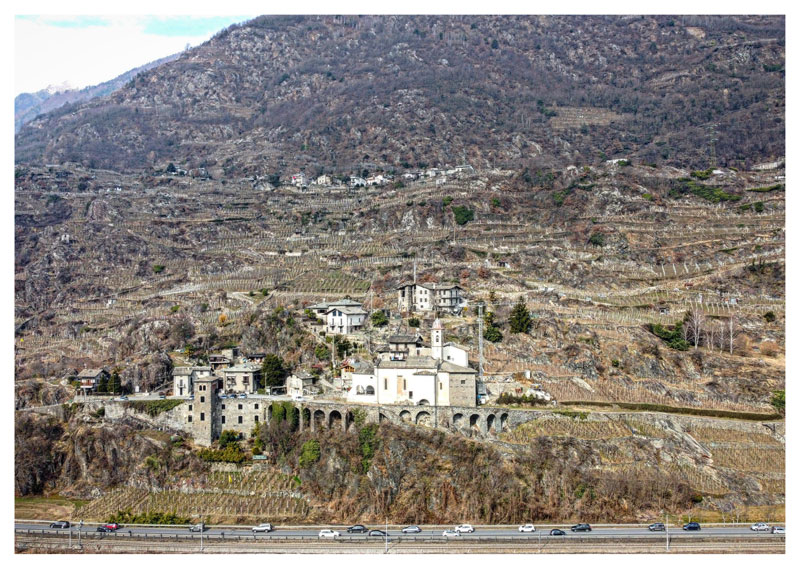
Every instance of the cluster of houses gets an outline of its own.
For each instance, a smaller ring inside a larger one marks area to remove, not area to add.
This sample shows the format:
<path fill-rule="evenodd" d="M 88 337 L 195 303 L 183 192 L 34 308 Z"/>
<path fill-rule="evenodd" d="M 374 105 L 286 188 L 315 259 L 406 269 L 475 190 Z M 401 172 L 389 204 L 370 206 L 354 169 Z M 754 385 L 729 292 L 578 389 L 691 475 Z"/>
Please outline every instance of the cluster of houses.
<path fill-rule="evenodd" d="M 423 170 L 405 172 L 400 176 L 403 181 L 412 181 L 425 178 L 440 178 L 446 182 L 446 175 L 470 174 L 475 172 L 474 168 L 466 163 L 452 168 L 431 168 Z M 336 185 L 336 180 L 328 174 L 323 174 L 313 179 L 302 172 L 291 175 L 291 185 L 302 188 L 306 188 L 311 185 L 322 186 L 329 186 Z M 354 176 L 349 176 L 349 187 L 355 187 L 381 186 L 395 181 L 395 175 L 378 173 L 368 177 Z"/>
<path fill-rule="evenodd" d="M 456 406 L 476 406 L 476 370 L 469 366 L 467 348 L 444 340 L 444 328 L 438 317 L 433 323 L 429 344 L 418 334 L 395 334 L 388 337 L 388 342 L 375 348 L 375 361 L 344 360 L 341 364 L 341 377 L 337 382 L 347 393 L 348 402 Z M 209 355 L 208 366 L 176 367 L 173 371 L 173 395 L 190 396 L 194 394 L 195 383 L 218 377 L 221 391 L 226 394 L 255 393 L 261 388 L 261 365 L 265 357 L 263 353 L 242 354 L 234 347 Z M 398 295 L 401 311 L 416 312 L 457 313 L 464 304 L 461 286 L 430 283 L 419 283 L 415 281 L 398 286 Z M 320 302 L 307 307 L 307 313 L 317 319 L 311 324 L 318 333 L 324 331 L 324 335 L 350 335 L 363 330 L 368 313 L 357 300 L 345 299 Z M 300 371 L 288 378 L 285 386 L 287 395 L 300 396 L 320 392 L 319 374 Z M 273 394 L 284 391 L 273 388 Z"/>
<path fill-rule="evenodd" d="M 211 377 L 219 377 L 222 381 L 222 390 L 226 393 L 254 393 L 261 388 L 261 365 L 266 355 L 262 353 L 251 353 L 243 356 L 237 346 L 209 355 L 209 366 L 174 367 L 173 371 L 173 395 L 182 396 L 190 396 L 194 394 L 195 383 L 200 379 Z"/>

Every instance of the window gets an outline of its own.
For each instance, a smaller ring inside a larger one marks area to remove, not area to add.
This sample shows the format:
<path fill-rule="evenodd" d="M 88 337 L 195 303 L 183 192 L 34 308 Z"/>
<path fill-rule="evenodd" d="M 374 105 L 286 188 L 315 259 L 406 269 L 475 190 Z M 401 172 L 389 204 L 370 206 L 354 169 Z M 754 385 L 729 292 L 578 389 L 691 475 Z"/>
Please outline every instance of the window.
<path fill-rule="evenodd" d="M 407 390 L 407 383 L 405 379 L 403 379 L 403 390 Z"/>
<path fill-rule="evenodd" d="M 413 400 L 413 391 L 409 391 L 409 399 Z"/>
<path fill-rule="evenodd" d="M 466 384 L 466 380 L 464 379 L 462 379 L 461 382 L 462 385 Z"/>
<path fill-rule="evenodd" d="M 190 414 L 188 417 L 188 422 L 192 422 L 192 417 Z"/>
<path fill-rule="evenodd" d="M 204 421 L 204 414 L 202 411 L 200 414 L 200 420 L 203 421 Z"/>
<path fill-rule="evenodd" d="M 224 414 L 221 418 L 221 423 L 223 424 L 227 423 L 226 422 Z"/>
<path fill-rule="evenodd" d="M 384 380 L 384 390 L 388 390 L 388 380 L 386 377 Z"/>
<path fill-rule="evenodd" d="M 241 424 L 243 423 L 243 418 L 242 416 L 238 416 L 238 423 Z"/>
<path fill-rule="evenodd" d="M 243 406 L 242 404 L 238 404 L 238 409 L 241 410 L 242 410 Z"/>
<path fill-rule="evenodd" d="M 193 407 L 194 406 L 190 404 L 188 407 L 189 411 L 192 411 Z"/>
<path fill-rule="evenodd" d="M 260 416 L 256 415 L 254 417 L 254 422 L 257 423 L 259 422 L 259 417 Z"/>
<path fill-rule="evenodd" d="M 203 403 L 205 402 L 205 397 L 203 396 L 200 397 L 200 402 Z"/>
<path fill-rule="evenodd" d="M 256 404 L 254 406 L 257 411 L 259 408 L 259 403 L 254 403 Z"/>
<path fill-rule="evenodd" d="M 443 386 L 443 383 L 441 382 L 439 382 L 439 390 L 442 390 Z"/>

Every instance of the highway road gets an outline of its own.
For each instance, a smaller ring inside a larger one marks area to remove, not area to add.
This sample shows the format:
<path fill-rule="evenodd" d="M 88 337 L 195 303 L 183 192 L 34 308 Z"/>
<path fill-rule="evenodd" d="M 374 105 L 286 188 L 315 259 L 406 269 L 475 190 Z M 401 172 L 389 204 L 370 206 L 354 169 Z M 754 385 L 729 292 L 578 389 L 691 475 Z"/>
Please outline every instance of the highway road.
<path fill-rule="evenodd" d="M 435 527 L 422 526 L 423 532 L 415 534 L 403 534 L 399 528 L 389 528 L 389 541 L 454 540 L 479 540 L 483 539 L 528 540 L 598 539 L 633 538 L 666 540 L 665 532 L 651 532 L 644 526 L 594 527 L 591 532 L 570 532 L 570 525 L 540 525 L 534 533 L 520 533 L 517 528 L 501 527 L 477 527 L 474 533 L 464 533 L 459 536 L 443 537 L 442 533 L 445 527 Z M 365 534 L 348 534 L 345 526 L 328 526 L 277 528 L 269 533 L 254 533 L 250 527 L 211 527 L 202 533 L 205 538 L 216 539 L 247 537 L 251 539 L 319 539 L 319 532 L 323 527 L 339 531 L 341 540 L 383 542 L 383 537 L 370 537 Z M 775 539 L 786 535 L 751 531 L 748 526 L 708 526 L 699 531 L 684 531 L 679 527 L 669 527 L 670 538 L 686 538 L 715 537 Z M 182 536 L 199 538 L 199 532 L 192 533 L 186 526 L 175 527 L 155 526 L 124 526 L 117 531 L 120 537 L 135 536 L 178 538 Z M 20 532 L 32 531 L 41 534 L 68 535 L 70 529 L 50 529 L 49 523 L 15 522 L 15 531 Z M 84 524 L 81 536 L 97 537 L 97 524 Z M 563 536 L 549 536 L 550 528 L 560 528 L 567 533 Z M 72 531 L 73 539 L 78 537 L 78 527 L 73 525 Z M 384 530 L 382 526 L 368 526 L 368 528 Z"/>

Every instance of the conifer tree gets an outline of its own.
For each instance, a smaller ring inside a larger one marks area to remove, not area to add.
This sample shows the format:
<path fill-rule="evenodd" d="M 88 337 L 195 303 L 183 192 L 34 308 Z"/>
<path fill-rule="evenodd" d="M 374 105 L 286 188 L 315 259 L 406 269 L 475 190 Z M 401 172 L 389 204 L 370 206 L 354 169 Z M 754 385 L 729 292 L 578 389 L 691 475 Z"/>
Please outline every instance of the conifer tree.
<path fill-rule="evenodd" d="M 531 316 L 525 305 L 523 298 L 521 296 L 518 302 L 513 309 L 511 313 L 509 322 L 511 331 L 513 333 L 528 333 L 532 324 Z"/>

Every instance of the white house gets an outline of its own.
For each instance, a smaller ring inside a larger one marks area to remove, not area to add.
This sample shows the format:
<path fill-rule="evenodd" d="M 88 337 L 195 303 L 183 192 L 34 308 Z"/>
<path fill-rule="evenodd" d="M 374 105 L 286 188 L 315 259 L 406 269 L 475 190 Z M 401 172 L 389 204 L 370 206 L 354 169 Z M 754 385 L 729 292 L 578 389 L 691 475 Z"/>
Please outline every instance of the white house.
<path fill-rule="evenodd" d="M 308 184 L 308 180 L 304 173 L 300 172 L 291 176 L 291 184 L 299 187 L 304 186 Z"/>
<path fill-rule="evenodd" d="M 389 180 L 381 174 L 379 174 L 369 177 L 365 180 L 367 186 L 382 185 L 386 184 Z"/>
<path fill-rule="evenodd" d="M 402 283 L 398 288 L 399 311 L 431 311 L 436 310 L 450 312 L 456 312 L 464 301 L 461 294 L 462 289 L 459 285 L 452 284 L 448 285 L 431 283 L 412 283 Z"/>
<path fill-rule="evenodd" d="M 323 174 L 318 177 L 312 182 L 313 184 L 323 186 L 327 186 L 332 185 L 332 178 L 328 175 Z"/>
<path fill-rule="evenodd" d="M 466 351 L 452 344 L 445 344 L 443 340 L 444 330 L 439 319 L 434 322 L 431 332 L 431 348 L 421 348 L 419 355 L 411 354 L 400 360 L 380 359 L 371 372 L 352 372 L 352 384 L 348 396 L 348 401 L 382 404 L 402 404 L 476 407 L 476 379 L 477 371 L 467 366 L 454 362 L 454 359 L 466 363 Z"/>
<path fill-rule="evenodd" d="M 173 368 L 173 395 L 178 396 L 191 396 L 194 391 L 194 383 L 197 378 L 212 376 L 212 369 L 210 366 L 197 366 L 193 367 L 177 367 Z"/>
<path fill-rule="evenodd" d="M 351 176 L 350 179 L 350 185 L 351 187 L 355 187 L 359 186 L 363 187 L 367 185 L 367 183 L 365 179 L 361 177 L 355 176 Z"/>
<path fill-rule="evenodd" d="M 350 334 L 361 329 L 363 327 L 367 314 L 365 310 L 359 306 L 331 306 L 326 313 L 326 332 L 334 334 Z"/>
<path fill-rule="evenodd" d="M 315 384 L 316 382 L 316 377 L 306 372 L 302 371 L 292 375 L 287 380 L 287 394 L 290 396 L 302 396 L 316 390 Z"/>

